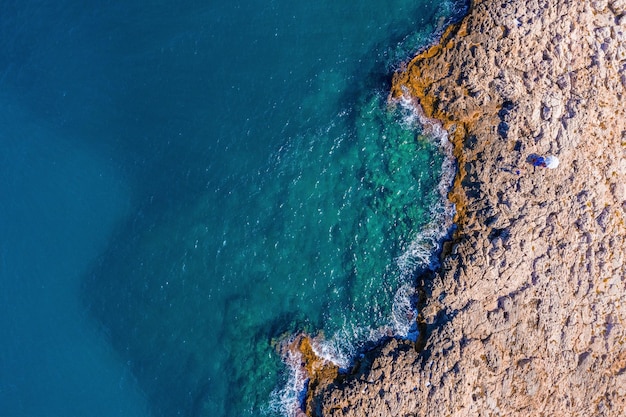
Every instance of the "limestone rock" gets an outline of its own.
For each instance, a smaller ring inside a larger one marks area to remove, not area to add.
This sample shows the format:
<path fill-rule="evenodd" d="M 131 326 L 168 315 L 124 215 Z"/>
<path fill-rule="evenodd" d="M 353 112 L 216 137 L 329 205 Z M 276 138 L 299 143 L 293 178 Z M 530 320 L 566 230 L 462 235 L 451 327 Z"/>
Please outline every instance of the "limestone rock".
<path fill-rule="evenodd" d="M 426 345 L 420 352 L 394 340 L 379 350 L 374 357 L 345 379 L 321 383 L 308 395 L 311 400 L 307 414 L 315 416 L 571 416 L 626 416 L 626 68 L 626 2 L 619 0 L 475 0 L 468 15 L 443 35 L 441 42 L 416 57 L 394 81 L 393 95 L 416 99 L 428 116 L 441 120 L 453 139 L 460 172 L 449 197 L 457 204 L 459 228 L 437 274 L 426 288 L 429 296 L 421 313 L 428 327 Z M 550 154 L 559 157 L 560 167 L 550 170 L 528 164 L 529 156 Z"/>

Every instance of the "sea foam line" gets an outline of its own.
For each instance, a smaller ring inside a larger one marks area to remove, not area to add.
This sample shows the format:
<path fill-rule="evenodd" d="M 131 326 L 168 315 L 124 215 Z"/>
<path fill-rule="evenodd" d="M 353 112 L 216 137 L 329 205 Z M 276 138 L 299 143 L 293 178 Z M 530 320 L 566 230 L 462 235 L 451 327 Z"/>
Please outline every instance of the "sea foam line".
<path fill-rule="evenodd" d="M 427 117 L 417 99 L 411 98 L 405 90 L 403 95 L 398 99 L 394 99 L 392 103 L 397 103 L 407 111 L 404 122 L 416 128 L 421 127 L 423 133 L 434 141 L 444 157 L 441 168 L 441 173 L 437 188 L 440 197 L 435 205 L 430 207 L 430 221 L 411 242 L 408 247 L 396 261 L 404 274 L 413 273 L 417 267 L 425 266 L 432 271 L 439 267 L 438 253 L 444 239 L 448 237 L 453 226 L 453 221 L 456 210 L 455 206 L 448 198 L 448 193 L 452 186 L 456 173 L 456 160 L 453 154 L 453 146 L 449 139 L 448 133 L 443 127 L 442 122 Z"/>
<path fill-rule="evenodd" d="M 307 386 L 309 381 L 309 376 L 302 364 L 304 359 L 302 354 L 298 349 L 294 348 L 295 338 L 283 342 L 281 349 L 283 362 L 287 365 L 288 373 L 287 381 L 283 387 L 275 389 L 271 394 L 269 402 L 266 408 L 262 410 L 265 415 L 273 415 L 280 414 L 286 417 L 304 417 L 305 413 L 301 410 L 305 399 Z"/>
<path fill-rule="evenodd" d="M 398 288 L 394 297 L 389 325 L 377 328 L 361 327 L 347 324 L 330 338 L 317 337 L 310 339 L 312 349 L 316 356 L 343 369 L 348 369 L 352 364 L 357 351 L 354 341 L 367 342 L 375 342 L 387 337 L 396 337 L 416 341 L 418 334 L 416 319 L 418 313 L 416 303 L 416 288 L 409 278 L 420 268 L 435 270 L 439 265 L 438 255 L 443 241 L 448 238 L 453 227 L 455 207 L 448 199 L 448 193 L 453 183 L 456 172 L 456 160 L 453 155 L 453 146 L 449 140 L 449 135 L 438 120 L 426 117 L 418 101 L 405 92 L 403 96 L 390 102 L 391 105 L 400 105 L 404 112 L 403 124 L 414 129 L 420 129 L 424 135 L 433 140 L 444 157 L 437 189 L 440 197 L 429 209 L 431 220 L 416 236 L 401 255 L 395 259 L 402 277 L 406 282 Z M 305 415 L 302 409 L 309 379 L 308 375 L 302 364 L 303 356 L 296 348 L 284 349 L 283 360 L 289 371 L 286 385 L 272 393 L 269 408 L 273 413 L 277 412 L 288 417 L 300 417 Z M 284 343 L 293 344 L 292 339 Z"/>
<path fill-rule="evenodd" d="M 443 241 L 449 237 L 454 225 L 455 206 L 448 198 L 448 194 L 453 184 L 456 173 L 456 159 L 453 154 L 453 146 L 449 139 L 448 133 L 443 127 L 442 122 L 427 117 L 417 99 L 411 98 L 406 90 L 399 99 L 392 99 L 391 104 L 399 104 L 405 111 L 404 123 L 415 128 L 421 128 L 424 135 L 433 140 L 444 157 L 437 189 L 440 197 L 434 205 L 430 207 L 430 221 L 417 235 L 411 242 L 406 249 L 396 260 L 398 266 L 403 276 L 411 276 L 420 268 L 428 269 L 434 272 L 439 266 L 439 254 Z M 416 317 L 418 313 L 415 300 L 417 289 L 408 281 L 397 290 L 392 308 L 394 331 L 397 336 L 415 341 L 418 335 Z"/>

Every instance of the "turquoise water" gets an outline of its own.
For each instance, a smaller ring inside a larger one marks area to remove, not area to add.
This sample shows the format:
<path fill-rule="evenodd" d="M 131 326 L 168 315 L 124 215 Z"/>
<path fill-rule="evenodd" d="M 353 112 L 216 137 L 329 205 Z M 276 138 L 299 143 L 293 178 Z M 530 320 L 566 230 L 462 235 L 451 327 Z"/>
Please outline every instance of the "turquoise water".
<path fill-rule="evenodd" d="M 318 353 L 346 367 L 359 347 L 384 335 L 411 336 L 411 278 L 427 261 L 435 239 L 444 232 L 440 185 L 444 155 L 435 136 L 424 134 L 410 109 L 386 102 L 392 70 L 425 45 L 456 10 L 453 3 L 400 0 L 388 2 L 252 2 L 162 1 L 52 2 L 31 0 L 1 4 L 0 100 L 2 104 L 0 190 L 2 333 L 11 335 L 0 351 L 0 405 L 5 416 L 51 415 L 222 416 L 289 415 L 303 386 L 278 353 L 278 345 L 301 331 L 318 337 Z"/>

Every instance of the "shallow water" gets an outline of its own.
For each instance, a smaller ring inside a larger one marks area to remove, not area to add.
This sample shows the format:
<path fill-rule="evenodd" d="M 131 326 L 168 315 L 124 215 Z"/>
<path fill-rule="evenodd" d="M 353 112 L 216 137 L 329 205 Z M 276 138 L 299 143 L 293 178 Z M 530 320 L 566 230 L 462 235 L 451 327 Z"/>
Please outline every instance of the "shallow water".
<path fill-rule="evenodd" d="M 82 3 L 49 1 L 5 2 L 1 7 L 4 57 L 0 58 L 1 99 L 6 109 L 0 135 L 3 152 L 2 258 L 5 318 L 0 325 L 13 336 L 0 353 L 0 402 L 9 404 L 7 416 L 29 415 L 35 410 L 53 410 L 46 415 L 81 415 L 94 408 L 106 415 L 196 415 L 229 416 L 286 414 L 297 394 L 284 389 L 290 372 L 277 353 L 276 344 L 298 331 L 324 335 L 323 353 L 346 367 L 358 346 L 386 334 L 405 335 L 409 330 L 411 278 L 416 269 L 424 266 L 414 249 L 421 236 L 431 236 L 432 223 L 443 209 L 438 188 L 444 156 L 433 137 L 424 136 L 409 110 L 386 102 L 392 69 L 425 45 L 453 12 L 452 4 L 403 0 L 388 2 L 214 2 L 118 1 Z"/>

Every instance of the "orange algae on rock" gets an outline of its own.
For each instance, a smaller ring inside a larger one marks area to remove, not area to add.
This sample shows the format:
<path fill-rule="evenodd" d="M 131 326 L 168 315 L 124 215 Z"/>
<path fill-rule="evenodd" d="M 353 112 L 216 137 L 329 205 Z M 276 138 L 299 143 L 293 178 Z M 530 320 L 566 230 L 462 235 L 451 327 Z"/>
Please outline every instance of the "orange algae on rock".
<path fill-rule="evenodd" d="M 313 339 L 308 336 L 301 336 L 297 342 L 297 350 L 301 353 L 306 371 L 310 378 L 310 385 L 315 384 L 319 380 L 334 380 L 338 375 L 339 368 L 334 364 L 318 356 L 313 349 Z"/>
<path fill-rule="evenodd" d="M 460 22 L 449 26 L 442 35 L 438 43 L 434 44 L 412 59 L 403 71 L 393 75 L 390 98 L 397 99 L 409 97 L 419 105 L 427 118 L 438 120 L 449 134 L 449 139 L 453 146 L 453 154 L 457 161 L 458 171 L 448 197 L 456 207 L 455 223 L 462 227 L 463 223 L 462 219 L 465 214 L 466 197 L 462 185 L 462 181 L 466 173 L 465 165 L 467 157 L 464 147 L 464 140 L 476 129 L 479 119 L 485 119 L 491 112 L 494 117 L 498 110 L 498 104 L 493 104 L 491 109 L 478 106 L 468 106 L 467 99 L 472 97 L 472 91 L 461 82 L 462 78 L 461 69 L 451 66 L 448 54 L 450 50 L 471 49 L 472 45 L 466 39 L 468 32 L 466 18 Z M 459 112 L 450 106 L 451 102 L 463 100 L 465 111 Z"/>
<path fill-rule="evenodd" d="M 283 358 L 292 358 L 290 366 L 299 368 L 299 372 L 304 375 L 303 379 L 307 380 L 307 386 L 303 387 L 306 391 L 306 396 L 304 400 L 304 404 L 294 404 L 295 409 L 293 411 L 296 416 L 308 416 L 312 415 L 310 411 L 313 406 L 312 394 L 320 384 L 327 385 L 331 384 L 339 378 L 339 369 L 337 365 L 321 357 L 315 352 L 314 345 L 316 339 L 306 334 L 299 334 L 295 338 L 276 344 Z M 297 363 L 293 362 L 296 358 Z M 303 406 L 304 410 L 299 407 Z"/>

